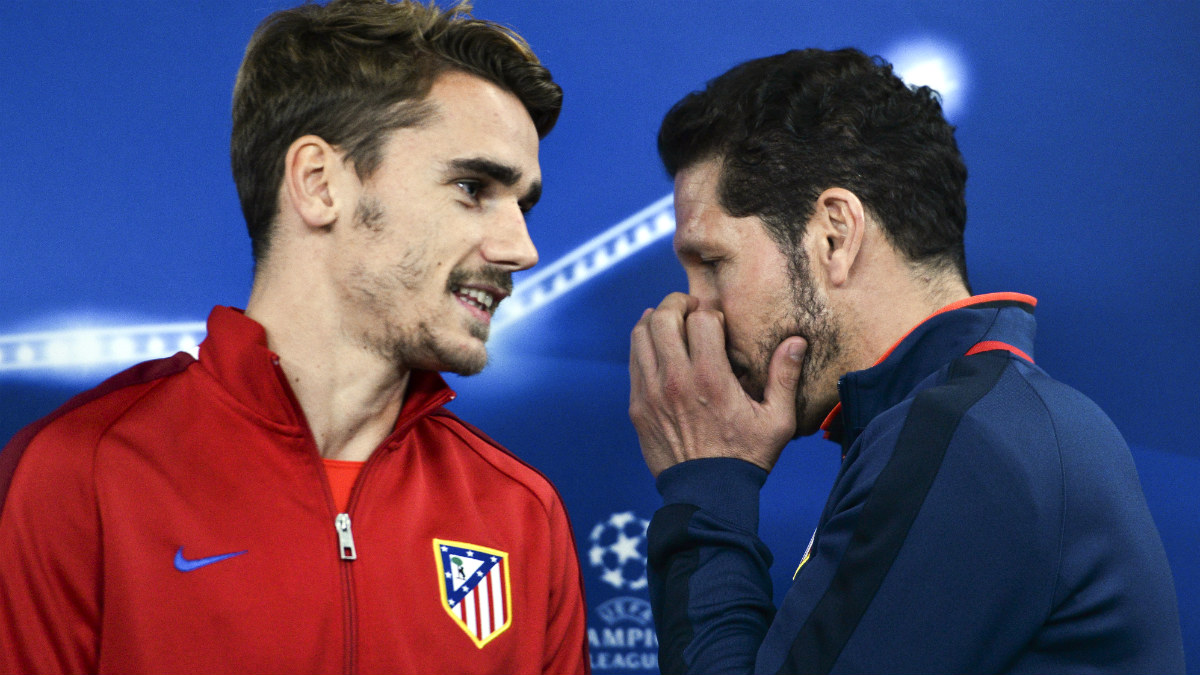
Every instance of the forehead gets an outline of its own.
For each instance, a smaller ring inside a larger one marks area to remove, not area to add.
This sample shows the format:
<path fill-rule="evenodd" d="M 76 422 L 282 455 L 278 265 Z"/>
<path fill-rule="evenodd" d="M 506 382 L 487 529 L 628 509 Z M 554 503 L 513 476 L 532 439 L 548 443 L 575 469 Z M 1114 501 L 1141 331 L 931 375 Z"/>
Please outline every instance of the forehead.
<path fill-rule="evenodd" d="M 484 79 L 457 71 L 447 71 L 436 78 L 425 101 L 434 108 L 432 114 L 421 124 L 396 130 L 389 140 L 389 153 L 447 161 L 454 159 L 481 158 L 511 166 L 521 173 L 523 182 L 532 182 L 541 179 L 537 158 L 539 141 L 535 126 L 524 106 L 515 95 Z"/>
<path fill-rule="evenodd" d="M 687 167 L 676 174 L 674 185 L 676 228 L 673 242 L 676 252 L 680 254 L 703 252 L 697 249 L 718 246 L 735 246 L 748 243 L 759 235 L 765 235 L 765 230 L 760 219 L 756 216 L 732 217 L 721 207 L 718 195 L 720 172 L 720 160 L 712 159 Z"/>

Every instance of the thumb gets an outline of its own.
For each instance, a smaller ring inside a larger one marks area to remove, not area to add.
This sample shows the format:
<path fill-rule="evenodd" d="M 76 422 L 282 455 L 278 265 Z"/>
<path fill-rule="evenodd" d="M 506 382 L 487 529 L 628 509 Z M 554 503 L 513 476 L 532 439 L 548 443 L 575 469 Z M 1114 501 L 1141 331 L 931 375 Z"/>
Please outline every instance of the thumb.
<path fill-rule="evenodd" d="M 802 365 L 808 348 L 808 342 L 799 336 L 792 336 L 783 341 L 775 350 L 769 368 L 767 385 L 764 393 L 763 404 L 769 408 L 782 407 L 783 411 L 795 415 L 795 396 L 799 383 Z"/>

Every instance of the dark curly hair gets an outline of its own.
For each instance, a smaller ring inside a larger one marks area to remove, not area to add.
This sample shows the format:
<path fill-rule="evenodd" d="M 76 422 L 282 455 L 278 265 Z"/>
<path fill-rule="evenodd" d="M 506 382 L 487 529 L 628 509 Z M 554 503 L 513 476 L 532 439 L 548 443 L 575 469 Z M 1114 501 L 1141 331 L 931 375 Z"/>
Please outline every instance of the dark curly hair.
<path fill-rule="evenodd" d="M 854 192 L 883 229 L 889 242 L 912 262 L 936 272 L 955 272 L 967 283 L 963 239 L 966 217 L 965 193 L 966 169 L 954 138 L 954 128 L 945 121 L 937 93 L 926 87 L 909 88 L 893 73 L 891 65 L 851 48 L 834 51 L 806 49 L 748 61 L 709 82 L 704 90 L 691 93 L 674 105 L 665 117 L 658 138 L 659 154 L 670 176 L 696 163 L 716 158 L 722 163 L 718 194 L 723 209 L 734 217 L 757 215 L 780 247 L 794 256 L 818 197 L 826 188 L 841 187 Z"/>
<path fill-rule="evenodd" d="M 295 139 L 311 133 L 344 150 L 359 177 L 368 178 L 378 167 L 388 132 L 420 123 L 432 112 L 424 100 L 437 76 L 451 69 L 477 76 L 513 93 L 524 104 L 541 138 L 553 128 L 561 109 L 562 91 L 522 38 L 507 27 L 469 17 L 470 5 L 466 1 L 449 10 L 408 0 L 393 4 L 383 0 L 334 0 L 326 5 L 307 4 L 275 13 L 265 19 L 252 36 L 238 74 L 233 96 L 232 169 L 256 262 L 268 252 L 287 150 Z"/>

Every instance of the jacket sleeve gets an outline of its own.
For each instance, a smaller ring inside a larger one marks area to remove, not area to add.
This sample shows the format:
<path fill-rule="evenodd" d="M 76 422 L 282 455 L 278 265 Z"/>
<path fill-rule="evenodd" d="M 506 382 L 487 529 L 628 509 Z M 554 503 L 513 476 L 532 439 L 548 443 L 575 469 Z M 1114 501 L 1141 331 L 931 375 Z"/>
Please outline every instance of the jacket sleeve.
<path fill-rule="evenodd" d="M 750 673 L 754 668 L 756 655 L 774 615 L 769 567 L 772 555 L 757 535 L 760 490 L 768 472 L 739 459 L 713 458 L 688 461 L 665 470 L 658 478 L 657 486 L 666 503 L 652 518 L 648 536 L 650 594 L 660 645 L 659 664 L 663 674 L 694 673 Z"/>
<path fill-rule="evenodd" d="M 582 576 L 571 526 L 561 500 L 556 498 L 550 516 L 550 572 L 554 579 L 550 600 L 546 641 L 546 650 L 543 661 L 542 672 L 551 675 L 591 674 L 586 629 L 586 609 Z"/>
<path fill-rule="evenodd" d="M 96 672 L 99 617 L 100 562 L 98 513 L 91 472 L 91 452 L 76 452 L 80 443 L 60 426 L 50 425 L 28 443 L 21 433 L 2 452 L 8 456 L 4 466 L 16 466 L 6 495 L 0 495 L 0 613 L 0 673 L 72 673 Z"/>

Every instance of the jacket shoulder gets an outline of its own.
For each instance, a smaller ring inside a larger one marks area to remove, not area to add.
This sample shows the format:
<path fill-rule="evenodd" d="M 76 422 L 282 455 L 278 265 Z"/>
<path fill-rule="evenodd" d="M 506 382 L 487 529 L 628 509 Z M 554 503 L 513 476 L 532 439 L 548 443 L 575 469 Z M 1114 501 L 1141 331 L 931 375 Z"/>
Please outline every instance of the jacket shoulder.
<path fill-rule="evenodd" d="M 90 451 L 107 428 L 157 384 L 167 378 L 182 372 L 196 360 L 191 355 L 181 352 L 172 357 L 140 363 L 109 378 L 96 387 L 77 394 L 47 416 L 28 425 L 15 435 L 0 453 L 0 507 L 4 504 L 14 475 L 22 459 L 32 452 L 44 452 L 61 455 L 63 460 L 75 465 L 79 464 L 76 452 Z"/>
<path fill-rule="evenodd" d="M 547 511 L 564 511 L 563 500 L 552 482 L 541 472 L 523 460 L 475 426 L 463 420 L 445 408 L 440 408 L 430 415 L 431 421 L 441 425 L 457 436 L 491 469 L 528 492 L 538 500 Z"/>

